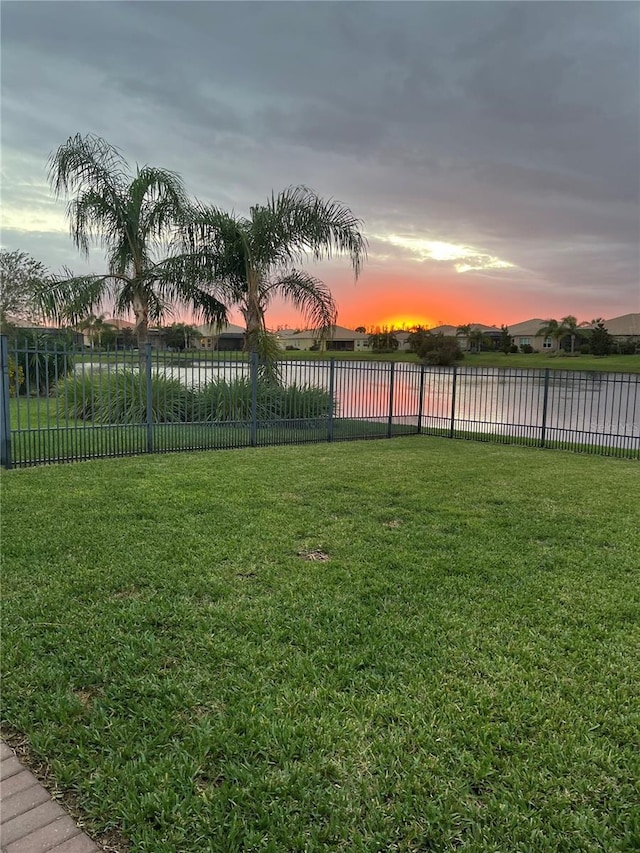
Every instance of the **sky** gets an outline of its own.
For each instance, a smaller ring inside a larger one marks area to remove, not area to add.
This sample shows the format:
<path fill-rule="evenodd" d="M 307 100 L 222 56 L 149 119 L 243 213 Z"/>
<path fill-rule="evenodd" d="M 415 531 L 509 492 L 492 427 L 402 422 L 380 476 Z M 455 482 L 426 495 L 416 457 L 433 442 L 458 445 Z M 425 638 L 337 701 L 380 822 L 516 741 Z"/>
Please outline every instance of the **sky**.
<path fill-rule="evenodd" d="M 1 7 L 1 70 L 2 248 L 26 251 L 55 271 L 104 272 L 104 255 L 96 248 L 85 263 L 70 240 L 63 201 L 54 200 L 47 183 L 47 159 L 70 135 L 95 133 L 120 148 L 130 164 L 151 164 L 179 172 L 193 197 L 240 214 L 287 186 L 302 184 L 345 203 L 363 221 L 369 256 L 357 283 L 346 260 L 306 266 L 329 285 L 339 306 L 339 323 L 348 327 L 478 322 L 497 325 L 573 314 L 581 321 L 640 311 L 640 4 L 633 2 L 208 2 L 38 2 L 3 0 Z M 277 302 L 266 317 L 270 327 L 302 325 L 293 308 Z"/>

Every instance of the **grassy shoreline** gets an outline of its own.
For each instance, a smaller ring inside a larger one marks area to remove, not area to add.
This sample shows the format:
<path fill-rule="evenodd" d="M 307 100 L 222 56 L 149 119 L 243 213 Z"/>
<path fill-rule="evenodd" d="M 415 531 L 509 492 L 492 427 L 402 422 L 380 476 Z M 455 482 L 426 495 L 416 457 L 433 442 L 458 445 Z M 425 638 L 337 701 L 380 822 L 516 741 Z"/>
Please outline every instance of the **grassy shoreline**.
<path fill-rule="evenodd" d="M 640 355 L 612 355 L 603 357 L 584 355 L 534 353 L 526 355 L 518 353 L 506 355 L 498 352 L 486 353 L 466 353 L 464 359 L 457 363 L 459 367 L 526 369 L 544 369 L 578 371 L 640 373 Z M 285 361 L 326 361 L 330 358 L 344 361 L 421 363 L 415 354 L 405 352 L 387 353 L 281 351 L 279 358 Z M 161 363 L 173 364 L 200 363 L 247 360 L 247 354 L 240 352 L 221 352 L 201 350 L 195 350 L 180 354 L 160 352 L 158 356 Z M 100 359 L 101 363 L 116 363 L 123 355 L 101 354 Z M 92 362 L 92 353 L 82 353 L 77 356 L 77 361 Z M 128 366 L 132 363 L 131 353 L 127 352 L 124 359 Z"/>
<path fill-rule="evenodd" d="M 59 788 L 74 795 L 93 832 L 117 828 L 137 852 L 162 853 L 213 851 L 429 850 L 630 851 L 638 848 L 633 807 L 640 725 L 636 700 L 640 679 L 639 486 L 636 465 L 625 461 L 419 437 L 401 441 L 240 450 L 27 469 L 3 474 L 4 723 L 27 736 L 35 757 L 46 762 Z"/>

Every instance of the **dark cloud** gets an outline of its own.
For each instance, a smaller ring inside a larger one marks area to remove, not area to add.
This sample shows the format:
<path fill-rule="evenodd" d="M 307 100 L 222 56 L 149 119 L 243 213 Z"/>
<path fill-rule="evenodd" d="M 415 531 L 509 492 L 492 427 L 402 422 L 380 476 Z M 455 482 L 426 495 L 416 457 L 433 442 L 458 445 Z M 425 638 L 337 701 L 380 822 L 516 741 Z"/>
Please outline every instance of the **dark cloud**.
<path fill-rule="evenodd" d="M 467 243 L 525 269 L 504 272 L 517 288 L 530 279 L 580 298 L 601 283 L 631 310 L 640 308 L 638 241 L 640 230 L 640 9 L 632 3 L 465 2 L 404 3 L 6 2 L 2 4 L 2 139 L 4 168 L 14 172 L 2 191 L 12 213 L 9 226 L 16 231 L 15 209 L 44 206 L 46 156 L 72 133 L 94 131 L 121 147 L 130 162 L 152 162 L 181 172 L 192 194 L 241 212 L 275 188 L 301 182 L 348 202 L 373 234 L 401 233 Z M 65 233 L 41 233 L 31 228 L 35 244 L 53 264 L 68 252 L 66 263 L 78 265 Z M 388 254 L 397 269 L 405 262 L 397 249 Z M 41 187 L 35 195 L 23 188 L 30 180 Z M 6 228 L 2 241 L 8 245 L 17 236 Z"/>

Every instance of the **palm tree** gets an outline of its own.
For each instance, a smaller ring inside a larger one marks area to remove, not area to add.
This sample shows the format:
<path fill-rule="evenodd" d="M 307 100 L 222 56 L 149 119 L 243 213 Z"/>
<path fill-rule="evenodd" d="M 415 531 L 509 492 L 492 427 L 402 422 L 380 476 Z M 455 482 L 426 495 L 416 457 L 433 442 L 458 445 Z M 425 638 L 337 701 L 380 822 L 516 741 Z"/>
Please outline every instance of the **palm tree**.
<path fill-rule="evenodd" d="M 271 300 L 277 295 L 292 303 L 303 315 L 308 323 L 322 334 L 329 333 L 337 318 L 336 306 L 330 291 L 323 282 L 296 266 L 308 257 L 318 260 L 344 254 L 350 258 L 356 279 L 366 255 L 366 242 L 361 233 L 361 223 L 346 206 L 335 200 L 324 201 L 306 186 L 289 187 L 277 196 L 273 194 L 266 204 L 251 207 L 249 218 L 229 214 L 214 207 L 199 206 L 194 215 L 195 222 L 189 229 L 189 239 L 185 247 L 188 252 L 207 252 L 216 280 L 225 296 L 240 307 L 246 323 L 246 350 L 257 353 L 266 329 L 265 315 Z"/>
<path fill-rule="evenodd" d="M 481 353 L 482 347 L 489 339 L 481 329 L 476 328 L 471 331 L 468 339 L 470 345 L 475 344 L 477 353 Z"/>
<path fill-rule="evenodd" d="M 555 340 L 559 349 L 561 339 L 566 335 L 566 330 L 564 326 L 555 319 L 550 319 L 545 322 L 547 323 L 539 329 L 538 334 L 545 338 L 551 338 Z"/>
<path fill-rule="evenodd" d="M 571 346 L 570 353 L 574 354 L 576 334 L 578 323 L 576 316 L 569 315 L 561 319 L 560 323 L 565 333 L 570 335 L 571 339 Z"/>
<path fill-rule="evenodd" d="M 90 244 L 99 244 L 106 249 L 108 272 L 102 275 L 68 276 L 41 290 L 40 300 L 47 317 L 74 323 L 105 302 L 112 302 L 115 315 L 120 317 L 133 311 L 138 347 L 147 343 L 149 320 L 157 322 L 177 304 L 190 308 L 207 322 L 224 322 L 227 315 L 227 307 L 214 296 L 215 288 L 206 259 L 195 252 L 178 252 L 179 236 L 192 209 L 180 177 L 172 172 L 146 165 L 136 168 L 134 176 L 119 151 L 104 140 L 91 134 L 83 137 L 78 134 L 68 139 L 49 159 L 49 179 L 56 197 L 70 196 L 67 212 L 73 241 L 80 252 L 88 258 Z"/>
<path fill-rule="evenodd" d="M 470 349 L 470 341 L 472 330 L 472 324 L 463 324 L 456 327 L 456 337 L 465 337 L 465 349 Z"/>
<path fill-rule="evenodd" d="M 90 312 L 85 319 L 76 325 L 77 330 L 81 332 L 86 332 L 90 340 L 91 350 L 94 349 L 96 338 L 98 343 L 98 348 L 101 348 L 102 338 L 105 331 L 114 329 L 113 325 L 105 322 L 104 314 L 96 315 Z"/>

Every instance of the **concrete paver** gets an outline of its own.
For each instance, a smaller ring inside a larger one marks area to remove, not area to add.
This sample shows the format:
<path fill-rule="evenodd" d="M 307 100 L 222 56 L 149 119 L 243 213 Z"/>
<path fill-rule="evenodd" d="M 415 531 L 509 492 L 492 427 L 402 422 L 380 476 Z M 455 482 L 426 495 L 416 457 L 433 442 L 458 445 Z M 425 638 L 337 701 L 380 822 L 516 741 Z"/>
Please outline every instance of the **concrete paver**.
<path fill-rule="evenodd" d="M 0 741 L 0 853 L 98 853 L 99 847 L 78 827 L 75 822 L 59 804 L 53 801 L 50 795 L 38 781 L 34 775 L 24 768 L 7 744 Z"/>

